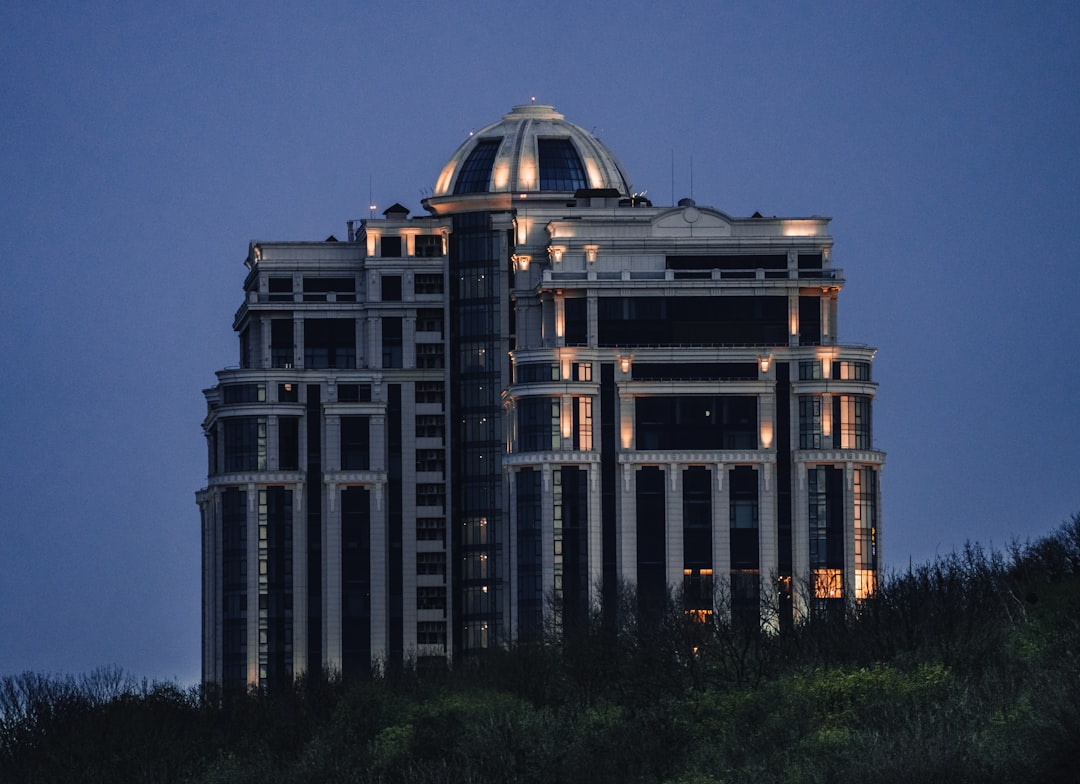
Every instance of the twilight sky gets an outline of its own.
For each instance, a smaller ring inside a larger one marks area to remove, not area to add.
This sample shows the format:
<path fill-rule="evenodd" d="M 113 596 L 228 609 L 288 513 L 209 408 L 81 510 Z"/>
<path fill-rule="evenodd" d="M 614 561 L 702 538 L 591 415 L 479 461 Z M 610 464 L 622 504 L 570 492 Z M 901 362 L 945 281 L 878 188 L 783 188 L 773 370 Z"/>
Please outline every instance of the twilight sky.
<path fill-rule="evenodd" d="M 137 676 L 191 683 L 199 678 L 199 516 L 193 494 L 206 480 L 202 389 L 214 383 L 214 370 L 239 362 L 231 319 L 241 300 L 248 240 L 317 240 L 346 234 L 345 222 L 399 201 L 413 210 L 464 137 L 534 96 L 599 136 L 619 156 L 634 184 L 658 205 L 689 196 L 732 215 L 831 216 L 835 263 L 848 279 L 840 300 L 840 340 L 877 346 L 875 442 L 889 454 L 884 476 L 883 548 L 889 567 L 906 568 L 975 541 L 998 546 L 1044 535 L 1080 508 L 1080 260 L 1074 235 L 1080 208 L 1080 4 L 1073 2 L 779 3 L 537 2 L 285 3 L 12 2 L 0 5 L 0 577 L 0 676 L 25 670 L 77 674 L 112 663 Z"/>

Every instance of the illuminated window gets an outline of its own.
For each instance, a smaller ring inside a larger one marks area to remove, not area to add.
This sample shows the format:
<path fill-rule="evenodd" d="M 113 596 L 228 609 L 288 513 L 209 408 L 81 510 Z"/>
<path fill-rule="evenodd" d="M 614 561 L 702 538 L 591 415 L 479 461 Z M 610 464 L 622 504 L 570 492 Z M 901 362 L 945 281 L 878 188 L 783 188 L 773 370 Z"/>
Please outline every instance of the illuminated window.
<path fill-rule="evenodd" d="M 838 395 L 833 397 L 833 415 L 834 429 L 839 424 L 838 428 L 840 437 L 839 447 L 845 449 L 871 449 L 871 398 L 863 395 Z"/>
<path fill-rule="evenodd" d="M 838 361 L 833 363 L 833 378 L 841 380 L 860 380 L 871 381 L 871 363 L 863 361 Z"/>
<path fill-rule="evenodd" d="M 876 511 L 877 507 L 876 474 L 873 468 L 862 467 L 854 469 L 853 476 L 854 515 L 855 536 L 854 540 L 856 573 L 855 596 L 858 599 L 866 598 L 874 592 L 876 585 L 877 548 L 876 535 Z"/>
<path fill-rule="evenodd" d="M 876 573 L 872 570 L 856 568 L 855 573 L 855 599 L 864 599 L 873 595 L 876 590 Z"/>
<path fill-rule="evenodd" d="M 593 412 L 592 399 L 589 395 L 574 399 L 574 420 L 573 424 L 574 434 L 574 449 L 581 450 L 593 450 Z"/>
<path fill-rule="evenodd" d="M 813 573 L 815 597 L 819 599 L 843 599 L 843 587 L 842 570 L 834 568 L 815 569 Z"/>

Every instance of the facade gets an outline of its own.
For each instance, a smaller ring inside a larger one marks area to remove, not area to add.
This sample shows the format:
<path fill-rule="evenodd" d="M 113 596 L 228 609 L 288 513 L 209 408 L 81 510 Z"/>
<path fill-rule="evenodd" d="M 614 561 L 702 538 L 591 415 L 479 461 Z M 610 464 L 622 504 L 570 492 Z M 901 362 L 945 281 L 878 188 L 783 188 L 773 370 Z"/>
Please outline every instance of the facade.
<path fill-rule="evenodd" d="M 547 106 L 523 105 L 469 137 L 441 173 L 421 217 L 396 204 L 377 218 L 349 225 L 346 241 L 251 243 L 244 299 L 232 325 L 240 337 L 240 367 L 220 371 L 207 397 L 208 484 L 197 496 L 203 519 L 203 679 L 234 687 L 265 685 L 324 667 L 352 674 L 411 658 L 422 664 L 513 641 L 535 640 L 614 598 L 620 584 L 634 585 L 640 610 L 659 607 L 672 588 L 694 614 L 769 606 L 781 623 L 812 606 L 860 599 L 872 593 L 879 565 L 880 478 L 885 456 L 872 443 L 873 348 L 837 342 L 837 303 L 844 276 L 831 262 L 832 242 L 826 218 L 735 218 L 687 200 L 662 208 L 634 193 L 619 162 L 600 141 Z"/>

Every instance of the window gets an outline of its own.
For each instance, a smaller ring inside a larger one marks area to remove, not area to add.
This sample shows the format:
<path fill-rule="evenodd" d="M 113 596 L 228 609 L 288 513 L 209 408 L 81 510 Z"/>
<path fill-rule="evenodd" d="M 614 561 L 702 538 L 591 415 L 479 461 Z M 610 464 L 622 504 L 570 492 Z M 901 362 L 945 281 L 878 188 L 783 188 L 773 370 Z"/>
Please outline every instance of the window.
<path fill-rule="evenodd" d="M 443 344 L 439 343 L 421 343 L 416 345 L 416 363 L 418 368 L 444 368 L 444 351 Z"/>
<path fill-rule="evenodd" d="M 817 396 L 800 396 L 798 401 L 799 409 L 799 449 L 822 449 L 822 439 L 821 398 Z"/>
<path fill-rule="evenodd" d="M 597 301 L 597 338 L 599 346 L 656 345 L 787 345 L 789 328 L 787 299 L 784 295 L 715 297 L 695 296 L 661 297 L 599 297 Z"/>
<path fill-rule="evenodd" d="M 370 466 L 369 433 L 369 417 L 342 417 L 340 421 L 340 466 L 342 470 L 367 470 Z"/>
<path fill-rule="evenodd" d="M 587 345 L 587 327 L 588 323 L 587 312 L 587 300 L 583 298 L 567 298 L 563 300 L 564 308 L 564 341 L 566 346 L 582 346 Z"/>
<path fill-rule="evenodd" d="M 271 366 L 275 368 L 292 368 L 294 360 L 294 335 L 293 320 L 289 318 L 273 318 L 271 322 Z"/>
<path fill-rule="evenodd" d="M 757 472 L 751 466 L 737 466 L 729 471 L 729 525 L 731 566 L 738 569 L 755 569 L 759 567 L 759 501 Z"/>
<path fill-rule="evenodd" d="M 385 302 L 398 301 L 402 301 L 402 279 L 400 275 L 383 275 L 381 278 L 381 300 Z"/>
<path fill-rule="evenodd" d="M 291 383 L 278 384 L 278 402 L 298 402 L 298 385 Z"/>
<path fill-rule="evenodd" d="M 747 395 L 687 395 L 676 396 L 639 397 L 635 401 L 635 427 L 637 448 L 642 450 L 665 449 L 708 449 L 758 449 L 758 424 L 757 397 Z"/>
<path fill-rule="evenodd" d="M 417 483 L 416 488 L 416 506 L 445 507 L 445 485 L 441 483 Z"/>
<path fill-rule="evenodd" d="M 588 451 L 593 449 L 593 413 L 592 396 L 581 396 L 573 399 L 573 423 L 572 423 L 574 438 L 573 449 L 578 450 Z"/>
<path fill-rule="evenodd" d="M 807 482 L 809 511 L 809 561 L 811 568 L 831 567 L 838 569 L 843 566 L 844 549 L 843 540 L 843 518 L 844 504 L 843 469 L 830 466 L 816 466 L 807 468 Z"/>
<path fill-rule="evenodd" d="M 441 449 L 416 449 L 416 471 L 441 472 L 445 471 L 445 452 Z"/>
<path fill-rule="evenodd" d="M 822 378 L 822 364 L 820 360 L 804 360 L 799 362 L 799 380 L 816 380 Z"/>
<path fill-rule="evenodd" d="M 441 337 L 444 333 L 444 324 L 443 313 L 441 309 L 418 309 L 416 317 L 416 331 L 419 333 L 427 332 L 432 333 L 438 333 Z"/>
<path fill-rule="evenodd" d="M 813 574 L 815 598 L 820 599 L 843 599 L 843 589 L 842 570 L 837 568 L 813 569 Z"/>
<path fill-rule="evenodd" d="M 401 238 L 396 236 L 383 236 L 381 242 L 381 256 L 397 258 L 402 256 L 402 249 Z"/>
<path fill-rule="evenodd" d="M 571 139 L 542 139 L 537 139 L 540 175 L 540 190 L 574 191 L 588 187 L 583 165 Z"/>
<path fill-rule="evenodd" d="M 403 319 L 399 317 L 383 317 L 382 322 L 382 368 L 403 368 L 403 338 L 402 325 Z"/>
<path fill-rule="evenodd" d="M 417 623 L 417 643 L 421 645 L 445 645 L 447 640 L 446 625 L 444 622 L 422 622 Z"/>
<path fill-rule="evenodd" d="M 443 244 L 441 235 L 417 235 L 415 239 L 415 256 L 425 258 L 439 257 L 443 255 Z M 440 280 L 440 292 L 441 290 L 441 276 L 438 276 Z"/>
<path fill-rule="evenodd" d="M 446 575 L 446 556 L 444 552 L 417 552 L 417 575 Z"/>
<path fill-rule="evenodd" d="M 461 167 L 454 189 L 454 194 L 482 193 L 487 192 L 494 161 L 502 139 L 480 139 Z"/>
<path fill-rule="evenodd" d="M 422 610 L 446 610 L 446 592 L 445 587 L 431 586 L 422 586 L 417 588 L 417 609 Z"/>
<path fill-rule="evenodd" d="M 278 424 L 278 461 L 280 470 L 299 470 L 299 417 L 279 417 Z"/>
<path fill-rule="evenodd" d="M 515 382 L 522 383 L 544 382 L 548 381 L 559 380 L 559 368 L 558 364 L 548 363 L 523 363 L 519 364 L 515 364 Z"/>
<path fill-rule="evenodd" d="M 224 404 L 233 404 L 257 402 L 266 402 L 266 394 L 265 385 L 261 384 L 233 384 L 224 386 L 223 391 Z"/>
<path fill-rule="evenodd" d="M 425 295 L 442 294 L 444 290 L 443 276 L 440 274 L 416 274 L 414 281 L 414 292 L 418 295 Z"/>
<path fill-rule="evenodd" d="M 862 361 L 838 361 L 833 363 L 833 378 L 840 380 L 850 380 L 871 381 L 871 363 Z"/>
<path fill-rule="evenodd" d="M 445 430 L 444 415 L 416 415 L 416 438 L 434 438 L 443 439 Z"/>
<path fill-rule="evenodd" d="M 336 301 L 355 301 L 355 277 L 305 277 L 303 280 L 304 302 L 321 302 L 328 301 L 328 294 L 333 294 Z"/>
<path fill-rule="evenodd" d="M 438 541 L 445 542 L 445 536 L 446 524 L 444 518 L 434 517 L 420 517 L 416 519 L 416 536 L 417 540 L 428 541 Z"/>
<path fill-rule="evenodd" d="M 444 384 L 440 381 L 417 381 L 415 387 L 416 403 L 440 404 L 444 404 Z"/>
<path fill-rule="evenodd" d="M 356 328 L 354 319 L 307 319 L 304 323 L 304 337 L 305 367 L 309 369 L 325 369 L 332 368 L 341 369 L 354 368 L 356 364 L 355 346 L 356 342 Z"/>
<path fill-rule="evenodd" d="M 270 277 L 268 283 L 269 301 L 292 301 L 293 297 L 293 282 L 291 277 Z"/>
<path fill-rule="evenodd" d="M 560 401 L 555 398 L 526 398 L 519 401 L 517 405 L 519 450 L 525 452 L 555 450 L 559 448 L 560 440 Z"/>
<path fill-rule="evenodd" d="M 337 398 L 338 402 L 354 403 L 371 401 L 371 384 L 339 384 L 337 387 Z"/>
<path fill-rule="evenodd" d="M 224 434 L 225 472 L 266 470 L 266 417 L 237 417 L 224 420 Z"/>
<path fill-rule="evenodd" d="M 855 573 L 855 598 L 859 599 L 866 598 L 873 594 L 876 587 L 876 544 L 877 486 L 875 469 L 867 467 L 860 467 L 853 470 Z"/>
<path fill-rule="evenodd" d="M 871 400 L 868 396 L 856 395 L 838 395 L 833 397 L 833 415 L 834 429 L 839 429 L 839 449 L 871 449 Z"/>

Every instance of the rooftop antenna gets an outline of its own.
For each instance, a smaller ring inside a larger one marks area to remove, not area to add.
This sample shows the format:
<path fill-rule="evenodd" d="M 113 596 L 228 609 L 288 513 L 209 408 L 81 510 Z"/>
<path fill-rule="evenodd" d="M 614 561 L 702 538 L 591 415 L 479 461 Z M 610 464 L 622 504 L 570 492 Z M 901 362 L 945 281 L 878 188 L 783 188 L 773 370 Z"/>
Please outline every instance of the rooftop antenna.
<path fill-rule="evenodd" d="M 369 174 L 369 215 L 373 220 L 375 216 L 376 205 L 373 198 L 373 175 Z"/>
<path fill-rule="evenodd" d="M 675 205 L 674 193 L 675 195 L 675 163 L 674 150 L 672 147 L 671 154 L 671 204 Z"/>
<path fill-rule="evenodd" d="M 694 189 L 693 176 L 694 172 L 693 163 L 693 157 L 691 153 L 690 160 L 690 198 L 693 199 L 694 197 Z"/>

